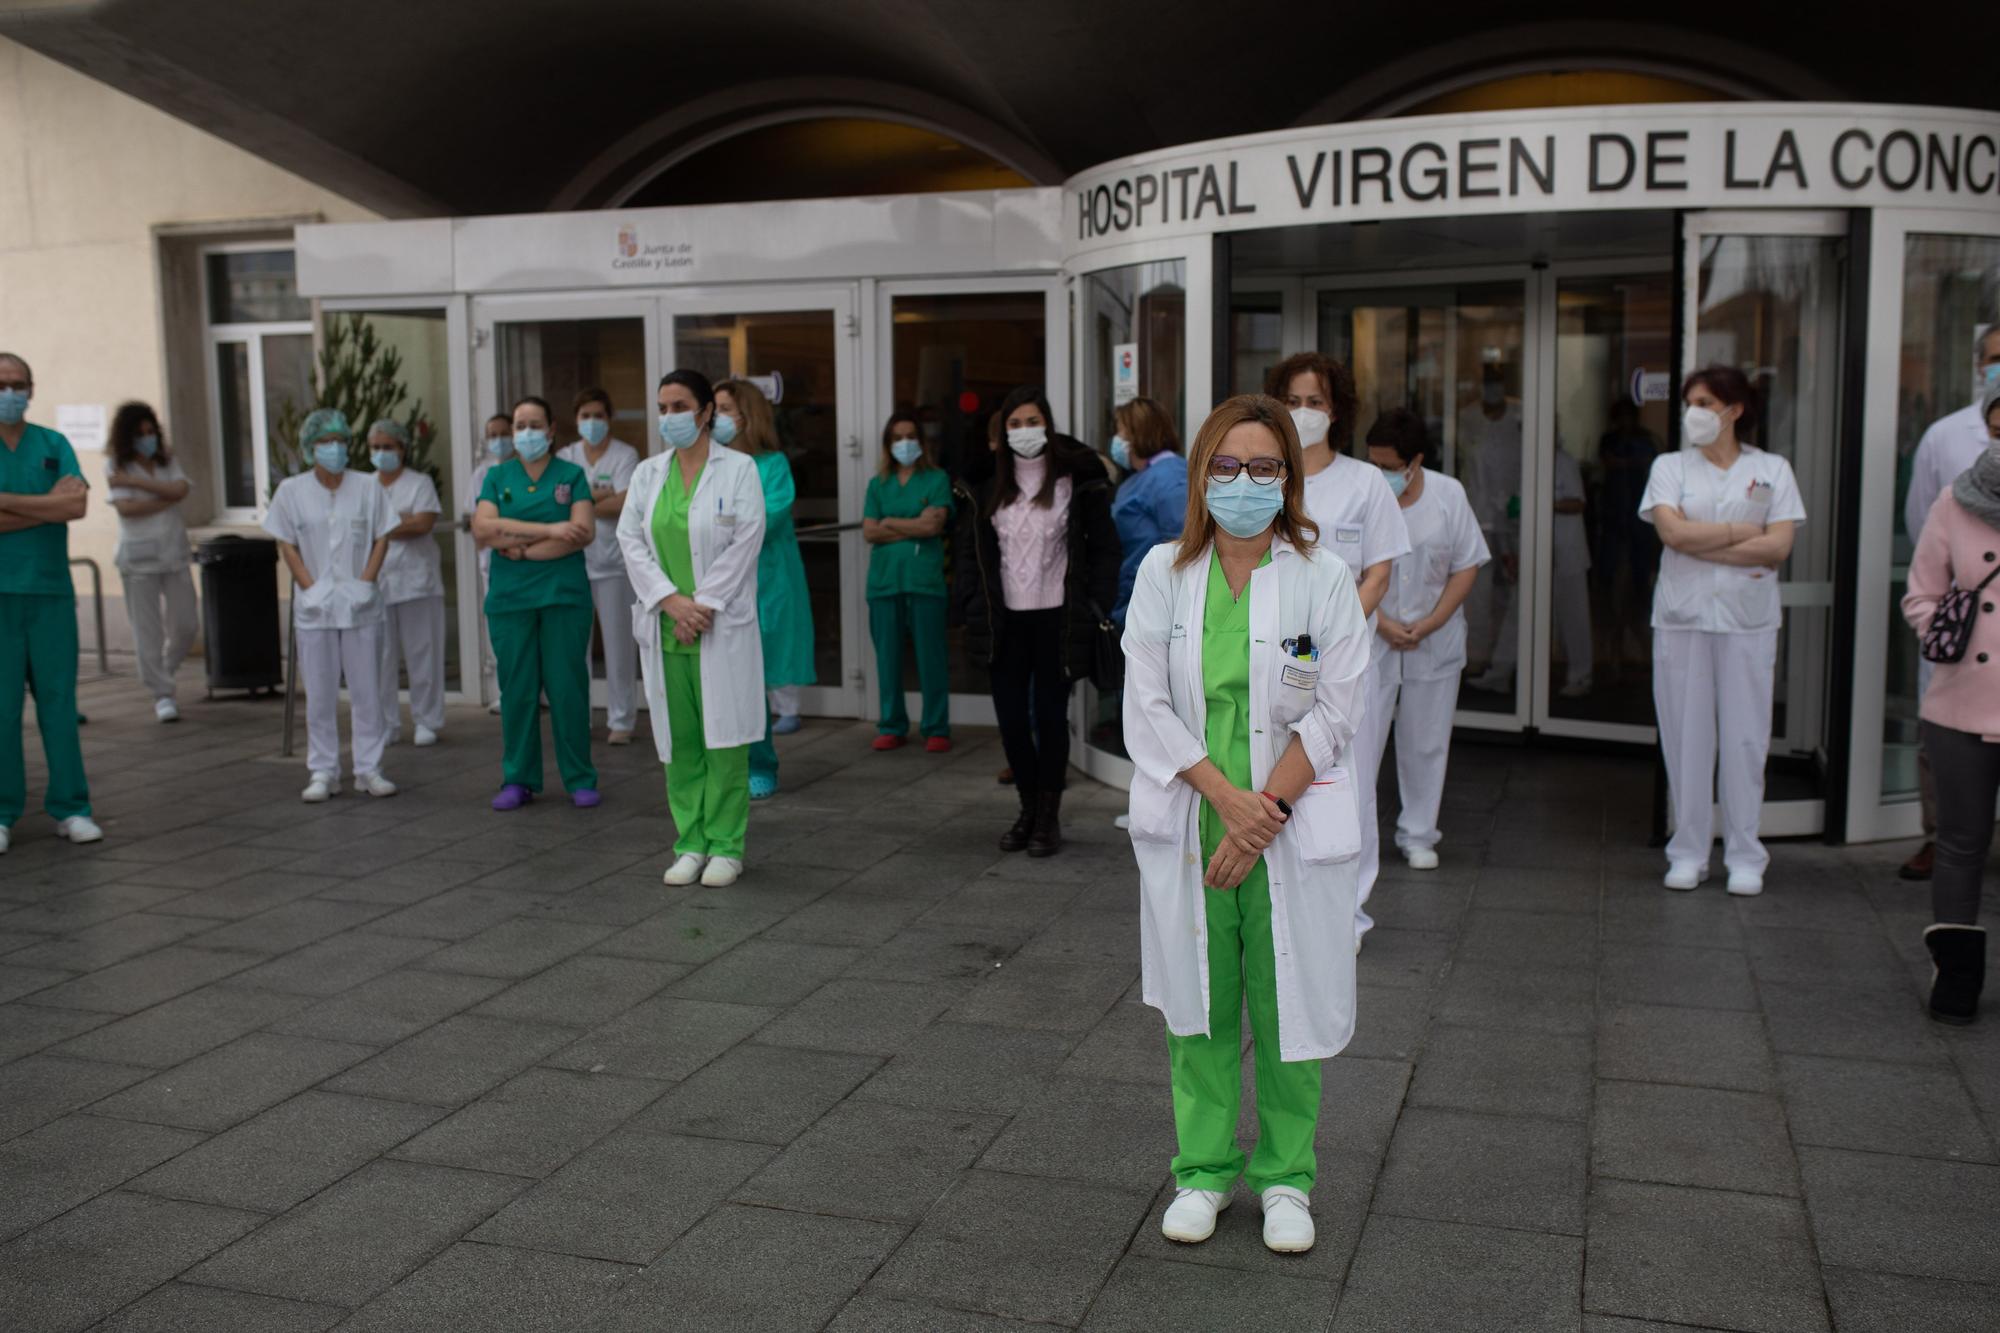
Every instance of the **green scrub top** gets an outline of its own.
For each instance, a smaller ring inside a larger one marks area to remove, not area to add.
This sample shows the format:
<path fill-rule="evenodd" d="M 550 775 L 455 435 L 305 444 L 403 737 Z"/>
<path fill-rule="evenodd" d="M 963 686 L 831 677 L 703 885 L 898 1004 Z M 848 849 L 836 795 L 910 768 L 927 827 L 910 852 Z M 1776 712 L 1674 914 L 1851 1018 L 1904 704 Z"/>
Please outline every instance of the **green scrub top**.
<path fill-rule="evenodd" d="M 68 562 L 68 523 L 41 523 L 34 526 L 0 534 L 0 594 L 53 595 L 74 597 Z M 10 449 L 0 440 L 0 493 L 35 496 L 48 494 L 62 476 L 82 477 L 77 460 L 68 439 L 55 431 L 29 423 L 18 445 Z"/>
<path fill-rule="evenodd" d="M 765 501 L 766 525 L 759 556 L 757 597 L 765 682 L 768 687 L 812 684 L 816 682 L 815 638 L 809 591 L 795 527 L 796 488 L 789 462 L 783 453 L 773 449 L 754 457 Z"/>
<path fill-rule="evenodd" d="M 653 539 L 665 572 L 679 592 L 692 597 L 696 582 L 689 533 L 689 517 L 693 494 L 702 473 L 698 468 L 693 484 L 684 484 L 680 465 L 674 460 L 666 469 L 666 484 L 662 487 L 650 520 Z M 683 644 L 673 635 L 673 621 L 663 616 L 660 620 L 663 652 L 698 655 L 701 647 L 699 637 L 693 644 Z"/>
<path fill-rule="evenodd" d="M 1203 620 L 1202 665 L 1206 711 L 1205 740 L 1208 756 L 1232 785 L 1242 790 L 1252 788 L 1250 707 L 1250 591 L 1247 583 L 1240 599 L 1233 596 L 1218 555 L 1212 549 Z M 1200 806 L 1200 830 L 1205 857 L 1219 844 L 1227 831 L 1222 819 L 1205 800 Z M 1270 563 L 1268 550 L 1259 565 Z"/>
<path fill-rule="evenodd" d="M 871 547 L 865 594 L 870 599 L 906 594 L 941 597 L 946 595 L 942 536 L 905 540 Z M 906 484 L 893 472 L 873 478 L 865 490 L 864 517 L 879 519 L 914 519 L 928 508 L 952 509 L 950 482 L 943 470 L 934 467 L 915 470 Z"/>
<path fill-rule="evenodd" d="M 510 457 L 488 470 L 478 500 L 495 504 L 501 518 L 534 523 L 555 523 L 569 520 L 574 502 L 591 497 L 587 472 L 575 464 L 552 456 L 539 479 L 531 478 L 519 457 Z M 580 550 L 554 560 L 537 561 L 496 558 L 491 561 L 485 609 L 488 614 L 528 611 L 551 606 L 590 606 L 591 597 L 584 553 Z"/>

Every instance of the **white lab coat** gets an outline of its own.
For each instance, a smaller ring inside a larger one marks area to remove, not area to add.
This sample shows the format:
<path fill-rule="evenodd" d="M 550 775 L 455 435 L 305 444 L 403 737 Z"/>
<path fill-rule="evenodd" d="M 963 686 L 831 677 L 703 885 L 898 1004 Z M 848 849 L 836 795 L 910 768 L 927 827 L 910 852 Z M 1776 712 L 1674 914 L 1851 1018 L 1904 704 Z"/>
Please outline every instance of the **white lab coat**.
<path fill-rule="evenodd" d="M 634 472 L 616 532 L 636 598 L 632 614 L 656 750 L 663 764 L 672 757 L 665 691 L 660 608 L 667 595 L 682 592 L 714 612 L 714 624 L 705 638 L 700 660 L 705 742 L 710 749 L 728 748 L 763 740 L 767 724 L 757 603 L 757 567 L 765 523 L 763 491 L 755 463 L 746 455 L 712 443 L 690 502 L 689 536 L 696 588 L 680 590 L 668 577 L 652 535 L 652 514 L 667 481 L 667 469 L 678 465 L 678 451 L 643 460 Z"/>
<path fill-rule="evenodd" d="M 1363 708 L 1369 634 L 1347 564 L 1322 549 L 1304 555 L 1277 538 L 1270 563 L 1255 570 L 1249 583 L 1251 761 L 1253 785 L 1261 787 L 1296 733 L 1318 777 L 1264 857 L 1271 885 L 1280 1058 L 1292 1061 L 1332 1057 L 1352 1038 L 1355 1014 L 1355 907 L 1359 844 L 1357 802 L 1344 763 Z M 1161 544 L 1147 554 L 1137 576 L 1123 640 L 1128 666 L 1123 708 L 1125 742 L 1134 768 L 1129 807 L 1130 832 L 1140 876 L 1143 1001 L 1162 1010 L 1171 1033 L 1209 1036 L 1210 995 L 1198 794 L 1179 774 L 1207 755 L 1202 652 L 1208 557 L 1175 569 L 1176 544 Z M 1283 655 L 1279 641 L 1308 631 L 1320 652 L 1316 682 L 1308 691 L 1283 682 L 1299 665 Z"/>

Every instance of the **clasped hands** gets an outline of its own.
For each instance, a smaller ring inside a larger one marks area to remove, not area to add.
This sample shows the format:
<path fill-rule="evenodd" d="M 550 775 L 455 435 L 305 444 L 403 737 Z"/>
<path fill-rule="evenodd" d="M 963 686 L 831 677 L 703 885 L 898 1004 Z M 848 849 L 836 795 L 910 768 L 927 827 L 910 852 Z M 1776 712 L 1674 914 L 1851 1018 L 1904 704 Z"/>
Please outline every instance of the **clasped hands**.
<path fill-rule="evenodd" d="M 1415 649 L 1431 631 L 1420 622 L 1400 623 L 1378 614 L 1377 632 L 1392 650 L 1405 652 Z"/>
<path fill-rule="evenodd" d="M 1239 886 L 1274 840 L 1289 818 L 1271 799 L 1259 793 L 1232 788 L 1212 805 L 1225 824 L 1226 833 L 1204 872 L 1204 885 L 1211 889 L 1226 890 Z"/>
<path fill-rule="evenodd" d="M 685 645 L 690 645 L 713 627 L 713 612 L 692 598 L 680 593 L 672 593 L 662 601 L 660 610 L 673 621 L 675 639 Z"/>

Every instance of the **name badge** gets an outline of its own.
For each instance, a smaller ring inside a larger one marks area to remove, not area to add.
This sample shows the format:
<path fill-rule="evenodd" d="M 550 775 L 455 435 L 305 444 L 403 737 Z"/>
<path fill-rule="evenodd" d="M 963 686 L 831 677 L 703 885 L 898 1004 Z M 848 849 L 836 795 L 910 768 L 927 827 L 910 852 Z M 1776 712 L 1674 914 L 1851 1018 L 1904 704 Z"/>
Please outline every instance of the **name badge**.
<path fill-rule="evenodd" d="M 1187 635 L 1187 630 L 1185 624 L 1175 623 L 1170 630 L 1170 639 L 1184 639 Z"/>
<path fill-rule="evenodd" d="M 1770 504 L 1774 494 L 1774 489 L 1770 483 L 1759 481 L 1753 481 L 1749 486 L 1746 493 L 1748 501 L 1753 504 Z"/>
<path fill-rule="evenodd" d="M 1359 543 L 1362 538 L 1362 529 L 1357 526 L 1352 527 L 1335 527 L 1335 538 L 1336 542 L 1348 544 Z"/>
<path fill-rule="evenodd" d="M 719 526 L 732 527 L 737 523 L 737 516 L 729 512 L 717 512 L 716 521 Z"/>
<path fill-rule="evenodd" d="M 560 483 L 555 487 L 554 494 L 555 501 L 558 505 L 567 506 L 571 504 L 572 487 L 570 483 Z"/>
<path fill-rule="evenodd" d="M 1294 666 L 1287 665 L 1282 668 L 1282 684 L 1289 686 L 1309 690 L 1316 689 L 1316 673 L 1309 673 Z"/>

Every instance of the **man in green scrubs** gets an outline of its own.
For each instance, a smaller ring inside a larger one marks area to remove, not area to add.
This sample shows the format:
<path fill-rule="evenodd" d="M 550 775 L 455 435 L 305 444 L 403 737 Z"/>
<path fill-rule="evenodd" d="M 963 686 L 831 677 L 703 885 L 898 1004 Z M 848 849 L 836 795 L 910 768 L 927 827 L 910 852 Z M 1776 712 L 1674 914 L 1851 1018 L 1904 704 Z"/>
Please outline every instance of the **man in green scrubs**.
<path fill-rule="evenodd" d="M 57 822 L 57 834 L 73 842 L 95 842 L 103 835 L 93 821 L 79 738 L 76 699 L 78 648 L 75 596 L 68 566 L 67 525 L 85 515 L 88 492 L 71 445 L 61 434 L 24 420 L 33 389 L 32 372 L 24 359 L 0 352 L 0 853 L 10 844 L 9 830 L 25 811 L 27 795 L 22 736 L 26 691 L 33 690 L 48 772 L 45 809 Z"/>
<path fill-rule="evenodd" d="M 946 598 L 941 535 L 883 541 L 872 546 L 865 588 L 873 644 L 877 660 L 880 701 L 879 735 L 903 738 L 909 726 L 902 676 L 904 638 L 913 640 L 922 695 L 921 734 L 927 738 L 950 737 Z M 933 510 L 949 515 L 953 502 L 947 474 L 935 466 L 914 467 L 904 481 L 895 469 L 872 478 L 866 492 L 863 518 L 877 520 L 919 520 Z"/>
<path fill-rule="evenodd" d="M 1227 1192 L 1241 1174 L 1254 1194 L 1279 1185 L 1310 1192 L 1316 1175 L 1314 1136 L 1321 1093 L 1321 1061 L 1283 1061 L 1280 1057 L 1271 896 L 1267 866 L 1261 857 L 1237 889 L 1204 889 L 1210 993 L 1209 1036 L 1168 1036 L 1179 1152 L 1171 1165 L 1180 1187 Z M 1208 756 L 1232 785 L 1251 790 L 1249 586 L 1240 599 L 1233 597 L 1219 557 L 1211 550 L 1204 614 L 1202 659 Z M 1253 1037 L 1259 1134 L 1247 1167 L 1236 1137 L 1241 1084 L 1241 1013 L 1247 1001 Z M 1227 834 L 1223 818 L 1204 800 L 1198 813 L 1203 863 L 1211 859 Z"/>
<path fill-rule="evenodd" d="M 749 813 L 749 745 L 710 749 L 706 741 L 701 670 L 702 641 L 681 642 L 671 618 L 661 616 L 664 687 L 671 747 L 666 773 L 668 805 L 677 831 L 675 854 L 743 861 Z M 666 479 L 650 519 L 655 546 L 674 587 L 691 595 L 697 584 L 689 535 L 689 511 L 701 473 L 684 483 L 678 459 L 666 468 Z"/>

